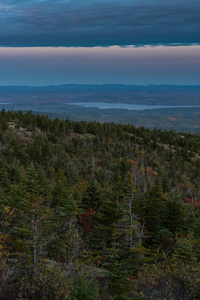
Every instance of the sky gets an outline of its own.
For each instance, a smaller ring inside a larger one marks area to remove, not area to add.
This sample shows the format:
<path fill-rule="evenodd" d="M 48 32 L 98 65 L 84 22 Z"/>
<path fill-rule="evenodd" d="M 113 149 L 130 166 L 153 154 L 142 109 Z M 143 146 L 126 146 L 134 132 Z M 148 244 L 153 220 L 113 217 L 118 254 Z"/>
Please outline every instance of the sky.
<path fill-rule="evenodd" d="M 92 84 L 139 84 L 143 85 L 154 84 L 172 84 L 195 85 L 200 83 L 200 0 L 111 0 L 5 0 L 0 2 L 0 85 L 40 85 L 77 83 Z"/>

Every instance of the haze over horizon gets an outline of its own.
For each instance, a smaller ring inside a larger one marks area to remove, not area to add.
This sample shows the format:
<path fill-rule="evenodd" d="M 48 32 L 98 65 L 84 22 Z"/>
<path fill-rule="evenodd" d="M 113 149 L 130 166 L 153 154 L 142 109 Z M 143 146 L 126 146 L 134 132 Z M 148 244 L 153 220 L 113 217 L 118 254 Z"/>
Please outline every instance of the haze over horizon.
<path fill-rule="evenodd" d="M 0 36 L 0 85 L 25 85 L 38 86 L 72 84 L 112 84 L 145 85 L 154 84 L 196 85 L 200 84 L 200 2 L 196 0 L 187 1 L 187 0 L 170 1 L 158 0 L 137 0 L 133 1 L 127 0 L 95 0 L 91 1 L 71 0 L 60 0 L 55 2 L 50 0 L 7 0 L 0 4 L 0 20 L 2 29 Z"/>

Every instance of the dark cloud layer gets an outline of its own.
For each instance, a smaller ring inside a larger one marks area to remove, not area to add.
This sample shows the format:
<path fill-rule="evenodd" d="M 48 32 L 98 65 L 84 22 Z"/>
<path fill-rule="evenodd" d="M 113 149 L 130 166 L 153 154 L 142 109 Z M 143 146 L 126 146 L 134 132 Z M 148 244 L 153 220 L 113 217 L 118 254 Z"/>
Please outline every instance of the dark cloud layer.
<path fill-rule="evenodd" d="M 90 46 L 133 45 L 137 46 L 142 45 L 154 45 L 159 44 L 166 45 L 179 44 L 181 45 L 200 44 L 200 0 L 194 0 L 123 0 L 119 1 L 113 0 L 59 0 L 55 1 L 51 0 L 4 0 L 0 5 L 0 46 Z"/>

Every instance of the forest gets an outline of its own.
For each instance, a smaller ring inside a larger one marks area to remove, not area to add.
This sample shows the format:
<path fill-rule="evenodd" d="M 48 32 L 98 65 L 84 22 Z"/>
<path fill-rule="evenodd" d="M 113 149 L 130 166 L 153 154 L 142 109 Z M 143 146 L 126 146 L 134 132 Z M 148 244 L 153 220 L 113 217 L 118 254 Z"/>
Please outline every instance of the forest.
<path fill-rule="evenodd" d="M 13 300 L 56 300 L 63 299 L 76 300 L 181 299 L 200 299 L 200 140 L 199 134 L 153 129 L 131 125 L 80 121 L 76 122 L 69 119 L 51 119 L 47 116 L 19 111 L 7 111 L 3 108 L 0 112 L 0 289 L 0 299 Z"/>

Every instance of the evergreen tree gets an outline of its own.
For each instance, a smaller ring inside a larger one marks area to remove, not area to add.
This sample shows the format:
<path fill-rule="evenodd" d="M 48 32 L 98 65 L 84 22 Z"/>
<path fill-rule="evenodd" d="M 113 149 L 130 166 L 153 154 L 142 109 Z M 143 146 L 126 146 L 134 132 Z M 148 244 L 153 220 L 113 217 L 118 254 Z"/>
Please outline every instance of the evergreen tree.
<path fill-rule="evenodd" d="M 53 220 L 53 211 L 49 209 L 50 204 L 49 199 L 44 197 L 43 191 L 43 187 L 39 185 L 38 174 L 33 163 L 32 163 L 27 171 L 26 176 L 24 176 L 19 184 L 12 189 L 12 197 L 10 201 L 15 210 L 16 216 L 16 223 L 13 229 L 12 236 L 15 241 L 14 246 L 17 255 L 25 260 L 35 266 L 39 258 L 43 258 L 45 254 L 46 246 L 53 240 L 55 233 L 53 229 L 54 225 Z"/>
<path fill-rule="evenodd" d="M 99 298 L 99 286 L 95 278 L 90 277 L 82 271 L 81 271 L 77 274 L 77 278 L 71 294 L 70 300 L 95 300 Z"/>
<path fill-rule="evenodd" d="M 96 212 L 100 206 L 102 201 L 101 198 L 101 191 L 96 183 L 94 175 L 93 175 L 89 184 L 88 188 L 87 188 L 84 196 L 83 197 L 82 201 L 82 205 L 84 209 L 91 208 L 95 210 Z"/>
<path fill-rule="evenodd" d="M 154 185 L 153 187 L 147 195 L 147 196 L 144 202 L 143 211 L 146 222 L 147 227 L 150 235 L 154 234 L 156 231 L 160 230 L 163 226 L 163 217 L 166 204 L 166 198 L 162 191 L 161 185 L 159 181 L 157 180 Z"/>

